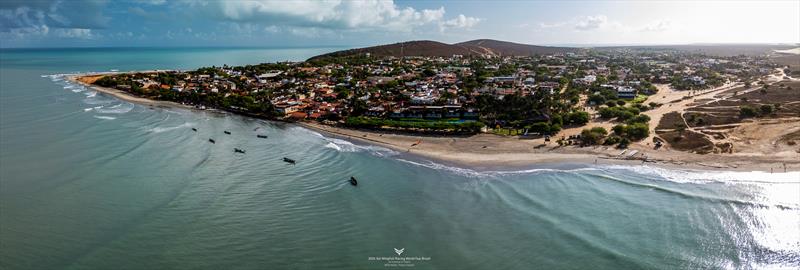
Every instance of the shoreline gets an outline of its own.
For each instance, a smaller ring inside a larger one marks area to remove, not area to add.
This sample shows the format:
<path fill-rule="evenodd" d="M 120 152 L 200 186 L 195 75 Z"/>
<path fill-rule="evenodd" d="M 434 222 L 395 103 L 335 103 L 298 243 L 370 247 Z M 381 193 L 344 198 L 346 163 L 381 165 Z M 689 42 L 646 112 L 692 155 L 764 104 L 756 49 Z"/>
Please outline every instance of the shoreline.
<path fill-rule="evenodd" d="M 608 165 L 639 166 L 646 165 L 670 169 L 716 171 L 754 171 L 769 172 L 772 167 L 774 173 L 783 173 L 783 165 L 774 161 L 748 157 L 731 156 L 724 158 L 738 163 L 733 166 L 718 162 L 708 162 L 707 160 L 720 158 L 720 155 L 711 154 L 703 155 L 674 151 L 668 151 L 671 156 L 686 156 L 686 158 L 669 160 L 666 156 L 648 154 L 648 159 L 621 159 L 608 152 L 621 152 L 623 149 L 603 149 L 606 147 L 562 147 L 556 150 L 546 149 L 540 151 L 519 148 L 511 151 L 502 144 L 526 145 L 533 146 L 528 141 L 491 134 L 479 134 L 468 137 L 419 136 L 371 131 L 347 129 L 306 122 L 297 122 L 298 125 L 315 131 L 358 142 L 385 147 L 400 152 L 409 154 L 440 163 L 475 169 L 509 168 L 520 169 L 529 168 L 533 166 L 563 164 Z M 462 146 L 449 147 L 438 144 L 452 144 L 443 140 L 454 141 L 458 144 L 459 140 L 468 145 L 478 142 L 487 144 L 487 148 L 482 148 L 478 151 L 466 149 Z M 800 171 L 800 162 L 787 163 L 787 172 Z M 417 140 L 424 141 L 416 146 L 411 146 Z M 687 157 L 692 154 L 698 157 Z"/>
<path fill-rule="evenodd" d="M 541 139 L 525 139 L 482 133 L 465 137 L 455 136 L 417 135 L 369 130 L 349 129 L 309 122 L 292 122 L 299 126 L 345 139 L 381 146 L 400 152 L 455 166 L 474 169 L 505 168 L 527 168 L 540 165 L 569 164 L 641 166 L 645 164 L 671 169 L 690 169 L 712 171 L 756 171 L 782 173 L 786 164 L 786 171 L 800 171 L 800 161 L 787 158 L 751 155 L 696 154 L 667 149 L 653 150 L 639 144 L 632 144 L 628 151 L 637 151 L 637 155 L 630 158 L 620 159 L 622 149 L 601 146 L 589 147 L 566 146 L 562 147 L 555 147 L 553 142 L 546 143 Z M 128 102 L 151 106 L 170 107 L 199 110 L 195 107 L 169 101 L 161 101 L 133 96 L 125 91 L 103 87 L 84 82 L 78 79 L 91 74 L 75 74 L 66 77 L 69 81 Z M 252 117 L 246 115 L 235 113 L 244 117 Z M 97 75 L 104 73 L 93 73 Z"/>
<path fill-rule="evenodd" d="M 76 74 L 66 76 L 66 80 L 70 82 L 79 84 L 90 89 L 106 94 L 118 99 L 129 102 L 143 105 L 165 107 L 174 107 L 195 110 L 199 110 L 192 106 L 191 106 L 170 101 L 166 101 L 154 100 L 135 96 L 131 94 L 121 90 L 99 86 L 81 81 L 79 78 L 84 76 L 91 75 L 113 74 L 113 72 L 109 72 L 107 73 L 80 74 Z"/>

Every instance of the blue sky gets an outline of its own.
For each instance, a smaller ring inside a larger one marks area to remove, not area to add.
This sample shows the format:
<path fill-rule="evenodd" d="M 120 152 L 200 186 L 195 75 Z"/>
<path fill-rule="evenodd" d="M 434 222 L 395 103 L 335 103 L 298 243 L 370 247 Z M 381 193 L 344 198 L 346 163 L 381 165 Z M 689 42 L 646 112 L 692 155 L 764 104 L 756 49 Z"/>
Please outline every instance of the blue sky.
<path fill-rule="evenodd" d="M 108 1 L 100 0 L 2 0 L 0 4 L 0 47 L 94 47 L 133 46 L 251 46 L 284 47 L 341 45 L 346 46 L 363 46 L 411 40 L 428 39 L 451 43 L 480 38 L 490 38 L 532 44 L 675 44 L 698 43 L 800 43 L 800 0 L 775 1 L 439 1 L 374 0 L 366 1 L 256 0 L 252 1 L 152 0 Z"/>

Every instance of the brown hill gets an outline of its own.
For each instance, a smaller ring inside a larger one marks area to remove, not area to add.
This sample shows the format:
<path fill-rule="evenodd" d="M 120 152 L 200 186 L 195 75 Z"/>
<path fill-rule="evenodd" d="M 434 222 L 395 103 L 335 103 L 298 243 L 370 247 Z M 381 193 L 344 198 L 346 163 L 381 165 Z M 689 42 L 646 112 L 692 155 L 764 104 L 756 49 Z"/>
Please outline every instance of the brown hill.
<path fill-rule="evenodd" d="M 451 56 L 455 54 L 469 55 L 474 54 L 464 47 L 428 40 L 422 40 L 420 41 L 411 41 L 392 44 L 361 48 L 338 51 L 313 57 L 310 60 L 329 57 L 345 57 L 369 53 L 373 56 L 380 57 L 387 57 L 391 56 L 395 57 L 414 56 Z"/>
<path fill-rule="evenodd" d="M 472 51 L 487 54 L 499 56 L 531 56 L 535 55 L 574 52 L 580 49 L 576 48 L 540 46 L 501 41 L 488 39 L 479 39 L 455 44 L 454 45 L 465 47 Z"/>
<path fill-rule="evenodd" d="M 428 40 L 404 42 L 392 44 L 346 50 L 334 52 L 313 57 L 308 60 L 312 60 L 333 57 L 344 57 L 365 54 L 369 52 L 371 56 L 380 57 L 431 56 L 437 56 L 448 57 L 454 55 L 482 55 L 505 56 L 529 56 L 539 54 L 545 54 L 577 51 L 577 48 L 555 47 L 538 46 L 493 40 L 485 39 L 481 39 L 454 44 L 449 44 Z"/>

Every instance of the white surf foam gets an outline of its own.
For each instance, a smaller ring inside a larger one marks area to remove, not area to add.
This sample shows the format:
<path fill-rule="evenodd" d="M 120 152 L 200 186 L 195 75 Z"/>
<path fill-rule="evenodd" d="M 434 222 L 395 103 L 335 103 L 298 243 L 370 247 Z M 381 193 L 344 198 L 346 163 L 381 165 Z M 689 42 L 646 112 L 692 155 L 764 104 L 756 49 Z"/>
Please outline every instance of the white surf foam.
<path fill-rule="evenodd" d="M 134 104 L 130 103 L 121 103 L 105 108 L 97 109 L 96 107 L 96 111 L 100 113 L 111 114 L 123 114 L 129 112 L 135 107 Z"/>
<path fill-rule="evenodd" d="M 190 123 L 188 122 L 177 126 L 169 127 L 154 127 L 147 130 L 147 132 L 156 133 L 160 133 L 164 132 L 178 129 L 183 128 L 194 126 L 194 123 Z"/>
<path fill-rule="evenodd" d="M 117 117 L 105 116 L 100 116 L 96 115 L 92 117 L 94 117 L 94 118 L 106 120 L 115 120 L 116 118 Z"/>
<path fill-rule="evenodd" d="M 428 160 L 419 161 L 419 162 L 399 158 L 396 160 L 414 165 L 432 169 L 445 171 L 463 176 L 472 177 L 491 177 L 511 175 L 533 175 L 541 173 L 554 172 L 566 172 L 570 173 L 574 172 L 591 171 L 598 171 L 598 168 L 588 167 L 583 168 L 567 169 L 538 168 L 519 170 L 514 170 L 500 171 L 496 170 L 480 171 L 471 169 L 445 165 Z"/>
<path fill-rule="evenodd" d="M 99 96 L 94 96 L 94 95 L 86 98 L 82 100 L 83 103 L 91 105 L 108 104 L 115 102 L 115 100 L 111 99 L 106 99 L 102 98 Z"/>
<path fill-rule="evenodd" d="M 387 148 L 377 146 L 369 145 L 357 145 L 345 140 L 333 138 L 327 138 L 323 136 L 323 139 L 329 143 L 324 146 L 327 148 L 333 149 L 340 152 L 367 152 L 374 155 L 382 157 L 393 156 L 399 153 L 395 151 Z"/>
<path fill-rule="evenodd" d="M 601 168 L 613 170 L 625 170 L 647 175 L 655 175 L 670 181 L 684 183 L 732 182 L 769 183 L 800 183 L 800 172 L 777 172 L 773 173 L 756 171 L 747 172 L 741 171 L 719 171 L 715 170 L 709 171 L 671 169 L 645 165 L 637 166 L 608 165 Z"/>

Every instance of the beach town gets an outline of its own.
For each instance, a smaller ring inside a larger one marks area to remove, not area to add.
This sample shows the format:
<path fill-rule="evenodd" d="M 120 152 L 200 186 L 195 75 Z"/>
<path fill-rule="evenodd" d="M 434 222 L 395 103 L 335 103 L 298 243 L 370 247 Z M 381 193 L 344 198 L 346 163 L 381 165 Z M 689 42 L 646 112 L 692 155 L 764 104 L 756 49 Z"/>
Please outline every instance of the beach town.
<path fill-rule="evenodd" d="M 221 110 L 262 118 L 295 122 L 311 128 L 436 158 L 470 165 L 525 164 L 545 162 L 625 160 L 666 163 L 674 165 L 734 169 L 739 167 L 772 170 L 795 166 L 800 155 L 796 140 L 800 140 L 800 84 L 795 78 L 800 70 L 792 61 L 798 55 L 762 54 L 715 55 L 669 48 L 623 48 L 578 49 L 526 56 L 492 54 L 436 56 L 379 55 L 366 51 L 318 56 L 303 62 L 283 62 L 241 66 L 208 67 L 189 71 L 165 71 L 83 74 L 77 80 L 125 98 L 165 101 L 204 110 Z"/>

